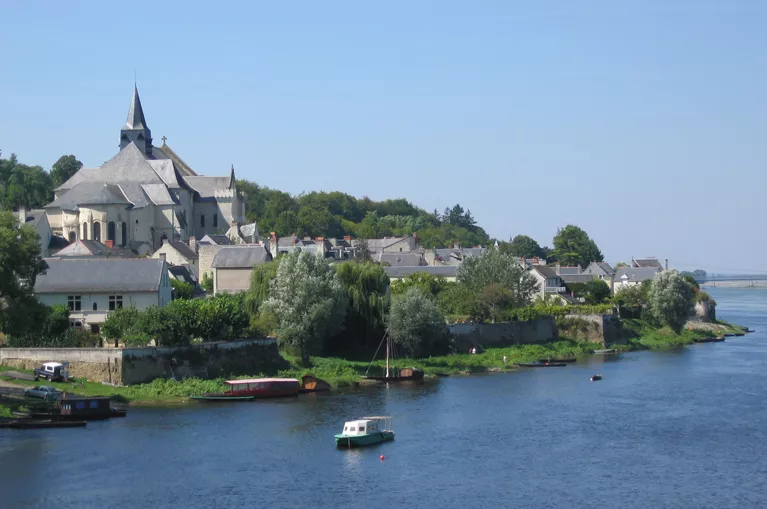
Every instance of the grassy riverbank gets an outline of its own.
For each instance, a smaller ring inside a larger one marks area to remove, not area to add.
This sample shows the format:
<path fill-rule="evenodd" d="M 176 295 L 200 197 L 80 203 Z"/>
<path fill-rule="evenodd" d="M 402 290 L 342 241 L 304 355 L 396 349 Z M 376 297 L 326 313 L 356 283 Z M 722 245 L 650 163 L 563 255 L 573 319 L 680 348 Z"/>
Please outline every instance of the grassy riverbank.
<path fill-rule="evenodd" d="M 493 372 L 515 369 L 515 364 L 535 361 L 539 359 L 575 357 L 589 354 L 603 346 L 598 343 L 583 343 L 567 339 L 535 344 L 517 345 L 505 348 L 491 348 L 472 355 L 459 354 L 419 359 L 402 358 L 392 360 L 392 367 L 396 369 L 411 367 L 422 368 L 429 377 L 440 374 L 459 375 Z M 181 381 L 159 379 L 150 383 L 124 387 L 114 387 L 95 382 L 59 383 L 12 380 L 15 384 L 26 386 L 41 384 L 49 385 L 74 394 L 92 396 L 109 396 L 119 402 L 135 404 L 164 404 L 183 403 L 191 396 L 209 392 L 220 392 L 224 378 L 209 380 L 192 378 Z M 678 334 L 667 328 L 656 329 L 639 320 L 624 320 L 624 327 L 629 337 L 625 344 L 614 344 L 609 347 L 621 351 L 675 348 L 693 344 L 697 340 L 729 334 L 739 334 L 745 332 L 744 328 L 721 322 L 714 324 L 690 324 Z M 298 378 L 309 373 L 326 380 L 336 389 L 353 386 L 361 381 L 368 370 L 370 375 L 382 374 L 386 363 L 382 359 L 373 363 L 329 357 L 313 357 L 311 368 L 303 368 L 296 357 L 283 353 L 291 368 L 277 373 L 256 373 L 245 376 L 233 376 L 227 378 L 247 378 L 267 376 Z M 9 416 L 12 408 L 0 400 L 0 417 Z M 12 369 L 0 366 L 0 372 Z M 502 362 L 505 355 L 508 363 Z"/>

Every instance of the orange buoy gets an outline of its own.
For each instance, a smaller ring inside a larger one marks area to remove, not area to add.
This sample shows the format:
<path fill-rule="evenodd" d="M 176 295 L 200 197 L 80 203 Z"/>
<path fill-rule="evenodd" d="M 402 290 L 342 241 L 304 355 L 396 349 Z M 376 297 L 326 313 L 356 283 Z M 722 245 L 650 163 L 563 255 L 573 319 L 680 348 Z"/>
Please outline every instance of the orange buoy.
<path fill-rule="evenodd" d="M 381 455 L 380 458 L 381 462 L 382 461 L 385 459 L 384 455 Z"/>

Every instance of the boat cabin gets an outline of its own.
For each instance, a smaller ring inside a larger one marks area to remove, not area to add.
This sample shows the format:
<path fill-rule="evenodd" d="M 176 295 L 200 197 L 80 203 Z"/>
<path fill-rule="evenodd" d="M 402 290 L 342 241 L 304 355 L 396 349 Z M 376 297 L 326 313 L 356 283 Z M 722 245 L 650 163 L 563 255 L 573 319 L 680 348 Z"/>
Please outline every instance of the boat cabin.
<path fill-rule="evenodd" d="M 379 416 L 374 417 L 365 417 L 361 419 L 345 422 L 344 426 L 343 435 L 348 436 L 359 436 L 372 434 L 384 431 L 391 431 L 391 417 Z"/>
<path fill-rule="evenodd" d="M 260 379 L 230 380 L 225 382 L 224 394 L 234 396 L 245 396 L 272 397 L 297 395 L 302 384 L 296 379 L 288 378 L 262 378 Z"/>
<path fill-rule="evenodd" d="M 78 416 L 93 418 L 104 417 L 108 417 L 112 416 L 110 398 L 106 397 L 83 397 L 66 395 L 58 404 L 62 416 Z"/>
<path fill-rule="evenodd" d="M 330 391 L 330 385 L 328 382 L 318 378 L 311 374 L 307 374 L 302 376 L 302 380 L 301 389 L 302 392 L 311 392 Z"/>

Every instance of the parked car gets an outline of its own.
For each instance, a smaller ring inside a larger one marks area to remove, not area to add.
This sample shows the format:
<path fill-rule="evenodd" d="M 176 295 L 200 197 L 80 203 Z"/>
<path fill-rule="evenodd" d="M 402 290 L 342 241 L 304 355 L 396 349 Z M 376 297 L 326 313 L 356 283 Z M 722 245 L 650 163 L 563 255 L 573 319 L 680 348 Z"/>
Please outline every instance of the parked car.
<path fill-rule="evenodd" d="M 36 387 L 28 389 L 24 391 L 25 396 L 30 397 L 40 398 L 46 400 L 61 400 L 61 392 L 55 388 L 46 386 L 36 386 Z"/>
<path fill-rule="evenodd" d="M 35 379 L 44 378 L 50 381 L 63 381 L 67 380 L 69 376 L 68 372 L 69 364 L 68 362 L 63 363 L 53 362 L 45 362 L 41 367 L 34 370 Z"/>

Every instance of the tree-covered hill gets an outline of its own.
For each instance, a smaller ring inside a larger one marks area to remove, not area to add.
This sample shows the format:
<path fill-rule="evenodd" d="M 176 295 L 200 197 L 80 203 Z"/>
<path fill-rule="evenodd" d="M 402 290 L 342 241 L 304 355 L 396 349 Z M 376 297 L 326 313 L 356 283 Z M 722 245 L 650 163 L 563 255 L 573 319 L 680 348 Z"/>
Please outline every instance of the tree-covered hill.
<path fill-rule="evenodd" d="M 416 233 L 422 246 L 427 248 L 452 246 L 455 242 L 465 246 L 487 245 L 490 241 L 488 235 L 476 222 L 469 211 L 457 204 L 441 213 L 437 211 L 428 212 L 401 198 L 382 201 L 374 201 L 367 197 L 357 198 L 341 192 L 314 192 L 293 196 L 285 192 L 268 188 L 246 180 L 240 180 L 237 184 L 239 190 L 245 194 L 247 221 L 257 221 L 262 235 L 274 231 L 278 236 L 299 235 L 339 238 L 347 235 L 360 238 L 378 238 L 386 236 L 409 236 Z"/>

